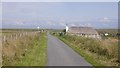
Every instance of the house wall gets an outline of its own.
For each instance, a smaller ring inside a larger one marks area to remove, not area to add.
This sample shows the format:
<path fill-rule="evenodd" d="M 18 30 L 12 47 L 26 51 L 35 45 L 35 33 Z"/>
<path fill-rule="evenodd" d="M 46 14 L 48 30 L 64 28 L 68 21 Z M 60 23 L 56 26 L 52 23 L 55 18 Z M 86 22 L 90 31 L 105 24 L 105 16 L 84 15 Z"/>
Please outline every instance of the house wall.
<path fill-rule="evenodd" d="M 97 34 L 86 34 L 82 35 L 84 34 L 74 33 L 69 33 L 69 35 L 75 35 L 85 37 L 93 38 L 97 38 L 101 39 L 101 36 Z"/>

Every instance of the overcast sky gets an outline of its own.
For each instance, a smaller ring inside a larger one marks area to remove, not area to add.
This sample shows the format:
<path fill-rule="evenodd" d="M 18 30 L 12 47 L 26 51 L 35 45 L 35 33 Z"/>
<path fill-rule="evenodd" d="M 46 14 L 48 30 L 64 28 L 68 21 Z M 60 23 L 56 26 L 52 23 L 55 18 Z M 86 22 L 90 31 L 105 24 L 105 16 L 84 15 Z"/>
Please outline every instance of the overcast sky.
<path fill-rule="evenodd" d="M 3 2 L 118 2 L 120 0 L 0 0 Z"/>
<path fill-rule="evenodd" d="M 96 28 L 118 28 L 118 21 L 117 23 L 118 17 L 118 3 L 116 2 L 3 2 L 2 5 L 2 27 L 5 28 L 37 28 L 35 27 L 40 26 L 40 28 L 65 28 L 65 24 L 68 24 L 70 26 L 88 26 Z M 6 1 L 8 0 L 3 0 Z"/>

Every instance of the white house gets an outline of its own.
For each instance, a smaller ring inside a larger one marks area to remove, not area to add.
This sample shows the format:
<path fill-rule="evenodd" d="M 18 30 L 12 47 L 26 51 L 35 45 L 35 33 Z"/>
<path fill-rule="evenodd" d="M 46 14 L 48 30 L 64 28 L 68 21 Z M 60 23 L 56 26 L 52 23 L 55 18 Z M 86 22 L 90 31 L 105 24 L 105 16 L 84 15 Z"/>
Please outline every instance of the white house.
<path fill-rule="evenodd" d="M 80 36 L 85 37 L 97 38 L 101 38 L 97 31 L 93 28 L 91 27 L 78 27 L 76 26 L 72 27 L 68 27 L 68 25 L 66 25 L 66 32 L 71 35 L 76 35 Z"/>

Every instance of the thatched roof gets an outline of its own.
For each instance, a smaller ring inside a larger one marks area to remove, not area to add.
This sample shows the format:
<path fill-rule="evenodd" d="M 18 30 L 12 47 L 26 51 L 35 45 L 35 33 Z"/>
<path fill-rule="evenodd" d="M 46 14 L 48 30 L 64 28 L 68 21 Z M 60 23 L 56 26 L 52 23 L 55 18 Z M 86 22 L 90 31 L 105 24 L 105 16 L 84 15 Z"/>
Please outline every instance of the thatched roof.
<path fill-rule="evenodd" d="M 94 29 L 91 27 L 69 27 L 68 33 L 76 33 L 89 34 L 98 34 L 98 32 Z"/>

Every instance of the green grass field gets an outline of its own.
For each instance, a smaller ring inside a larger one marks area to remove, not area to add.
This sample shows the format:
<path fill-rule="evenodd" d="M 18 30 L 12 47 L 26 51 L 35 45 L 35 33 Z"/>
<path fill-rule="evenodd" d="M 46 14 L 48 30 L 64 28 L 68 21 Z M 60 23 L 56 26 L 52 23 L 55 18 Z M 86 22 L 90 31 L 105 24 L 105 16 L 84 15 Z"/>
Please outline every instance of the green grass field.
<path fill-rule="evenodd" d="M 3 66 L 45 66 L 46 64 L 46 55 L 47 41 L 46 32 L 39 33 L 33 32 L 31 33 L 27 33 L 29 34 L 22 37 L 23 38 L 13 39 L 9 39 L 6 41 L 2 43 L 2 47 L 4 48 L 2 48 L 3 52 L 2 54 L 3 58 Z M 8 32 L 7 35 L 10 35 L 14 33 L 18 33 L 20 32 L 21 34 L 21 30 L 19 31 L 6 30 L 4 31 L 3 31 L 3 35 L 5 35 L 5 33 L 4 32 Z"/>
<path fill-rule="evenodd" d="M 38 38 L 35 40 L 33 40 L 33 43 L 34 44 L 30 45 L 31 46 L 27 53 L 26 52 L 26 56 L 21 58 L 19 61 L 17 61 L 15 65 L 20 66 L 45 66 L 46 64 L 46 51 L 47 45 L 46 47 L 47 43 L 46 45 L 47 40 L 46 39 L 46 35 L 44 34 L 40 34 Z"/>

